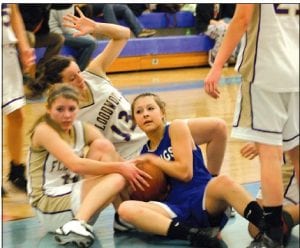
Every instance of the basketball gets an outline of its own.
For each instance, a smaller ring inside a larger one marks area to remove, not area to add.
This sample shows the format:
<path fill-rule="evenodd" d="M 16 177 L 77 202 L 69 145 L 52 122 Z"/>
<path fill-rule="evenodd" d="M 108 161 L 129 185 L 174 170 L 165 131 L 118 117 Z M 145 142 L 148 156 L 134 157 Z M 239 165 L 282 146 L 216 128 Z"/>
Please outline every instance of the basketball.
<path fill-rule="evenodd" d="M 164 200 L 167 194 L 168 190 L 168 186 L 167 181 L 165 175 L 162 170 L 161 170 L 156 166 L 148 162 L 144 162 L 142 163 L 137 165 L 138 168 L 144 171 L 149 174 L 152 178 L 145 178 L 149 185 L 149 187 L 144 186 L 144 191 L 138 188 L 130 193 L 130 199 L 134 200 L 147 201 L 160 201 Z"/>

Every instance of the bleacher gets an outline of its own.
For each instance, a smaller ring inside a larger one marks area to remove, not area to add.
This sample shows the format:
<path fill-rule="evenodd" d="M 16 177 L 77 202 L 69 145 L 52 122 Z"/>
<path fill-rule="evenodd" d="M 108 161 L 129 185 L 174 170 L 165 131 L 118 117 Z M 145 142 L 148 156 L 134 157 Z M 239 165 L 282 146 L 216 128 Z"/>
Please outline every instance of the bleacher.
<path fill-rule="evenodd" d="M 149 38 L 131 38 L 128 42 L 118 58 L 111 66 L 107 72 L 135 71 L 171 68 L 191 67 L 207 65 L 207 57 L 208 51 L 213 45 L 213 40 L 206 36 L 193 34 L 195 18 L 191 12 L 185 11 L 180 11 L 174 14 L 166 13 L 146 13 L 141 15 L 139 19 L 145 28 L 156 29 L 158 33 L 154 36 Z M 107 40 L 99 40 L 98 45 L 93 54 L 93 57 L 100 53 L 107 44 Z M 66 46 L 61 49 L 61 54 L 66 55 L 73 55 L 77 52 Z M 43 52 L 43 48 L 36 50 L 38 59 Z M 103 22 L 102 17 L 96 17 L 95 21 Z M 126 25 L 121 19 L 120 24 Z"/>

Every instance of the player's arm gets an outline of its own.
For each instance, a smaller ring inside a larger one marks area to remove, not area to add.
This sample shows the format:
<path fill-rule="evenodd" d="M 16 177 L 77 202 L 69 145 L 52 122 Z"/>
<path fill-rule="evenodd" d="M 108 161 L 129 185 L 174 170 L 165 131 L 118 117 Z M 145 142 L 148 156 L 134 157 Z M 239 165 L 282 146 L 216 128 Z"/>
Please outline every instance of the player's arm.
<path fill-rule="evenodd" d="M 226 62 L 240 41 L 247 29 L 249 24 L 251 21 L 255 7 L 255 4 L 237 4 L 235 12 L 233 17 L 229 25 L 227 30 L 212 67 L 204 81 L 205 85 L 205 90 L 208 94 L 214 98 L 218 98 L 220 93 L 217 87 L 217 85 L 220 79 L 223 67 Z"/>
<path fill-rule="evenodd" d="M 192 151 L 193 147 L 192 138 L 189 130 L 187 125 L 184 121 L 180 120 L 174 120 L 170 125 L 169 134 L 170 134 L 172 149 L 174 156 L 175 161 L 168 161 L 157 156 L 152 154 L 144 154 L 137 158 L 137 164 L 141 161 L 148 161 L 153 164 L 160 168 L 166 174 L 171 177 L 176 178 L 183 181 L 189 181 L 193 176 L 193 156 Z"/>
<path fill-rule="evenodd" d="M 84 126 L 85 138 L 87 145 L 90 145 L 94 140 L 99 139 L 105 139 L 103 135 L 96 127 L 89 123 L 85 123 L 83 124 Z"/>
<path fill-rule="evenodd" d="M 130 30 L 127 28 L 119 25 L 104 23 L 100 23 L 96 22 L 89 18 L 85 17 L 81 10 L 77 7 L 76 7 L 79 17 L 69 14 L 64 17 L 65 23 L 63 24 L 67 27 L 74 28 L 78 30 L 73 36 L 80 36 L 92 33 L 95 34 L 99 34 L 110 38 L 110 40 L 104 49 L 96 58 L 91 61 L 86 70 L 94 74 L 101 76 L 105 76 L 107 69 L 119 55 L 122 50 L 130 37 Z"/>
<path fill-rule="evenodd" d="M 68 144 L 64 141 L 54 129 L 45 123 L 41 123 L 36 127 L 32 138 L 32 142 L 35 147 L 42 147 L 45 149 L 55 157 L 68 168 L 72 171 L 78 174 L 83 175 L 104 175 L 114 173 L 118 173 L 124 176 L 130 184 L 133 189 L 139 188 L 143 190 L 144 187 L 149 185 L 145 179 L 150 177 L 149 175 L 135 166 L 135 162 L 131 161 L 123 161 L 119 162 L 117 157 L 115 161 L 101 161 L 93 159 L 86 158 L 82 158 L 75 154 Z M 88 135 L 91 140 L 92 135 L 96 135 L 95 129 L 90 129 Z"/>
<path fill-rule="evenodd" d="M 246 32 L 253 15 L 255 5 L 253 4 L 237 4 L 235 12 L 233 17 L 228 27 L 228 29 L 225 35 L 221 45 L 214 63 L 216 67 L 220 68 L 224 67 L 223 66 L 231 55 L 234 50 L 237 46 L 245 32 Z"/>
<path fill-rule="evenodd" d="M 255 143 L 251 142 L 246 143 L 241 149 L 240 152 L 242 156 L 250 160 L 254 159 L 258 154 L 258 152 L 256 148 Z"/>
<path fill-rule="evenodd" d="M 45 123 L 40 123 L 35 129 L 34 133 L 32 137 L 32 145 L 35 147 L 41 147 L 45 149 L 54 156 L 62 163 L 72 171 L 79 174 L 84 175 L 103 175 L 111 173 L 121 173 L 122 169 L 125 165 L 121 162 L 104 162 L 98 161 L 91 159 L 85 158 L 81 158 L 77 155 L 74 152 L 71 148 L 60 136 L 52 127 Z"/>

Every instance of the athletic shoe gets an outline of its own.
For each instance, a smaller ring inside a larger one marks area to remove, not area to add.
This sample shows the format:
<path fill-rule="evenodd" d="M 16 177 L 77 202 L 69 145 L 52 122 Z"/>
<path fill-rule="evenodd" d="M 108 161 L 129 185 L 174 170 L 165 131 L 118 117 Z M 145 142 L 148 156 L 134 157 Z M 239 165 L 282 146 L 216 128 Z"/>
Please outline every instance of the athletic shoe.
<path fill-rule="evenodd" d="M 234 208 L 231 207 L 230 211 L 231 209 L 230 214 L 230 218 L 232 218 L 236 216 L 236 212 Z"/>
<path fill-rule="evenodd" d="M 114 221 L 113 226 L 115 232 L 125 232 L 135 230 L 135 227 L 132 225 L 126 222 L 122 219 L 119 217 L 118 213 L 115 213 L 114 217 Z"/>
<path fill-rule="evenodd" d="M 292 217 L 289 213 L 284 210 L 282 212 L 283 231 L 283 245 L 286 246 L 289 242 L 291 236 L 291 232 L 294 225 L 294 222 Z"/>
<path fill-rule="evenodd" d="M 219 233 L 219 228 L 194 228 L 190 230 L 191 233 L 189 238 L 191 243 L 192 247 L 205 248 L 223 248 L 221 240 L 217 238 L 217 237 Z"/>
<path fill-rule="evenodd" d="M 60 244 L 64 245 L 67 244 L 74 244 L 78 246 L 78 247 L 85 248 L 89 247 L 93 244 L 95 237 L 93 233 L 92 227 L 86 223 L 86 222 L 74 219 L 68 222 L 61 227 L 56 230 L 55 240 Z"/>
<path fill-rule="evenodd" d="M 262 242 L 263 233 L 261 232 L 259 232 L 254 238 L 253 240 L 247 248 L 259 248 L 260 246 L 261 240 Z"/>
<path fill-rule="evenodd" d="M 27 181 L 24 174 L 25 174 L 25 165 L 23 164 L 16 165 L 12 160 L 10 163 L 10 171 L 8 176 L 8 180 L 15 186 L 21 190 L 25 192 L 26 192 Z"/>
<path fill-rule="evenodd" d="M 2 185 L 2 197 L 5 197 L 7 193 L 5 189 L 4 189 Z"/>
<path fill-rule="evenodd" d="M 261 234 L 260 232 L 259 237 L 255 237 L 255 238 L 247 248 L 283 248 L 284 246 L 278 242 L 270 238 L 265 234 Z"/>
<path fill-rule="evenodd" d="M 150 37 L 156 34 L 156 30 L 150 29 L 144 29 L 140 32 L 142 33 L 139 33 L 137 37 L 140 38 L 145 38 Z"/>

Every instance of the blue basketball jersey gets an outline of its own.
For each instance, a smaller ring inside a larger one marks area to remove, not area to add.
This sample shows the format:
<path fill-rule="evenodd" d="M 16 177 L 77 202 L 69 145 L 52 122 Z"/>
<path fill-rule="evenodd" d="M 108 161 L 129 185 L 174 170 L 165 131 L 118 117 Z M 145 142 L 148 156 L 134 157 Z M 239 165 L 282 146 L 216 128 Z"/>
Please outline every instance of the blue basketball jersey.
<path fill-rule="evenodd" d="M 172 177 L 168 177 L 168 181 L 170 185 L 170 191 L 169 195 L 167 199 L 175 199 L 179 197 L 181 198 L 183 194 L 188 194 L 188 192 L 192 192 L 197 191 L 201 188 L 205 188 L 208 182 L 211 178 L 211 176 L 204 164 L 202 153 L 198 145 L 193 151 L 193 178 L 188 182 L 184 182 Z M 172 151 L 171 142 L 169 134 L 169 125 L 166 125 L 163 137 L 158 147 L 155 151 L 150 150 L 148 143 L 144 146 L 141 153 L 152 153 L 157 155 L 161 157 L 162 159 L 170 161 L 174 161 L 174 156 Z"/>
<path fill-rule="evenodd" d="M 211 178 L 211 175 L 205 166 L 201 150 L 197 145 L 193 152 L 193 178 L 188 182 L 184 182 L 172 177 L 167 177 L 170 186 L 170 190 L 168 196 L 162 203 L 166 205 L 175 215 L 173 218 L 182 222 L 189 226 L 200 227 L 210 227 L 211 225 L 209 220 L 209 216 L 205 208 L 205 199 L 204 201 L 206 187 Z M 169 125 L 166 125 L 163 137 L 159 145 L 156 150 L 149 150 L 149 142 L 144 146 L 141 153 L 151 153 L 160 156 L 163 160 L 174 161 L 174 156 L 172 151 L 171 140 L 169 134 Z M 219 225 L 222 228 L 228 220 L 224 213 Z"/>

